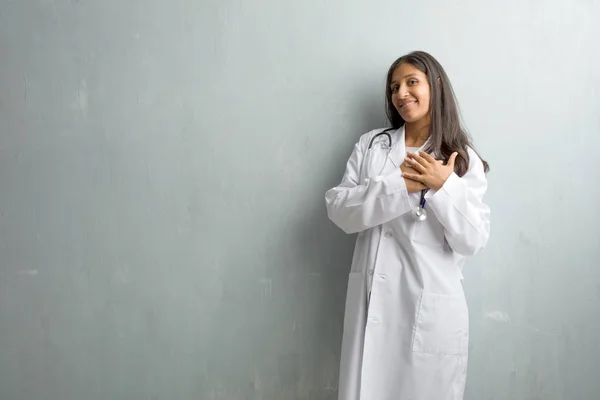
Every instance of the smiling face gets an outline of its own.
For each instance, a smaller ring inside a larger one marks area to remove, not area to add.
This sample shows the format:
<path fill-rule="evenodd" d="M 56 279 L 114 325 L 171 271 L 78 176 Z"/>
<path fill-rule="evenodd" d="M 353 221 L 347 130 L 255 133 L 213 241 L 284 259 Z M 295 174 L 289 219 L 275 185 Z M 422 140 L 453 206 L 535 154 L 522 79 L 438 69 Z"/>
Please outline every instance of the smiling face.
<path fill-rule="evenodd" d="M 401 63 L 394 71 L 391 78 L 390 86 L 392 103 L 402 118 L 406 123 L 429 122 L 430 118 L 430 100 L 431 94 L 427 76 L 420 70 L 411 64 L 407 63 Z"/>

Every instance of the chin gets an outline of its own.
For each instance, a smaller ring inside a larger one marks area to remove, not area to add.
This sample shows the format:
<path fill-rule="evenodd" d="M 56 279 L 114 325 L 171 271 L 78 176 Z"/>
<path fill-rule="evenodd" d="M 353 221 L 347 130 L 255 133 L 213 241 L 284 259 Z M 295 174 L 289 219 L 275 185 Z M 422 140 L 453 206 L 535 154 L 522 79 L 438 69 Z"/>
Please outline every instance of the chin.
<path fill-rule="evenodd" d="M 399 114 L 406 123 L 411 123 L 419 121 L 421 119 L 420 117 L 416 117 L 411 115 L 405 115 Z"/>

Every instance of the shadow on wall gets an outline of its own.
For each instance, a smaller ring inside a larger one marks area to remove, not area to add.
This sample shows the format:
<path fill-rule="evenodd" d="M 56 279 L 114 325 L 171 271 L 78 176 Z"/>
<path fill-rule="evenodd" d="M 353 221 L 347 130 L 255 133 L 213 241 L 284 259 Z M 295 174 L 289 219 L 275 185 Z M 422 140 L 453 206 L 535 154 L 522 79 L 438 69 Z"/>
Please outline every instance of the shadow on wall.
<path fill-rule="evenodd" d="M 277 334 L 282 345 L 273 349 L 277 358 L 276 385 L 275 397 L 268 396 L 264 398 L 317 399 L 336 399 L 339 368 L 339 361 L 347 283 L 356 235 L 346 235 L 328 219 L 324 199 L 325 191 L 340 182 L 346 163 L 355 143 L 361 134 L 377 127 L 387 126 L 387 122 L 377 98 L 378 91 L 371 101 L 364 101 L 353 114 L 357 120 L 345 125 L 360 127 L 342 134 L 347 139 L 342 143 L 331 144 L 338 151 L 333 155 L 332 170 L 321 174 L 322 179 L 317 182 L 322 187 L 310 202 L 302 205 L 302 218 L 282 231 L 272 232 L 274 237 L 278 237 L 269 251 L 276 256 L 268 266 L 267 274 L 281 290 L 271 293 L 284 303 L 276 314 L 281 317 L 282 328 Z"/>

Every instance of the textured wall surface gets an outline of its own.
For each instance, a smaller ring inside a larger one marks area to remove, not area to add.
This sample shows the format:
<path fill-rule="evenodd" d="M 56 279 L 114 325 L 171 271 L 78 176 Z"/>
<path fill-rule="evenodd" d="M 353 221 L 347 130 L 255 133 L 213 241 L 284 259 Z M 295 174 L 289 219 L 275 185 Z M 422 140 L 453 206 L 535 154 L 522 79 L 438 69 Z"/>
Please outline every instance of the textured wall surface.
<path fill-rule="evenodd" d="M 595 400 L 600 398 L 600 381 L 594 371 L 600 356 L 598 310 L 600 303 L 600 212 L 600 172 L 596 153 L 600 145 L 599 1 L 530 1 L 480 2 L 473 0 L 422 2 L 391 1 L 161 0 L 0 0 L 0 400 L 200 399 L 205 400 L 335 400 L 345 291 L 354 238 L 345 235 L 325 218 L 324 192 L 340 180 L 346 160 L 359 134 L 386 124 L 383 106 L 384 77 L 390 62 L 415 48 L 429 51 L 441 61 L 453 81 L 469 131 L 492 168 L 488 198 L 493 215 L 490 247 L 469 262 L 465 272 L 472 327 L 471 357 L 466 400 Z"/>

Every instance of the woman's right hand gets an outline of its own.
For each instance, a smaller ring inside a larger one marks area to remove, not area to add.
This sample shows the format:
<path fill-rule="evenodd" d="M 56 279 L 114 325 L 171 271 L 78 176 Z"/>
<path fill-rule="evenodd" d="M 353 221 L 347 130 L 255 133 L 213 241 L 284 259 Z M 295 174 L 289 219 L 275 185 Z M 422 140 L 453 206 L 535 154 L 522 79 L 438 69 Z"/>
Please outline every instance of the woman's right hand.
<path fill-rule="evenodd" d="M 419 192 L 428 188 L 426 186 L 420 182 L 405 178 L 404 178 L 408 193 Z M 403 173 L 420 174 L 416 170 L 408 166 L 406 162 L 401 164 L 400 168 Z"/>

